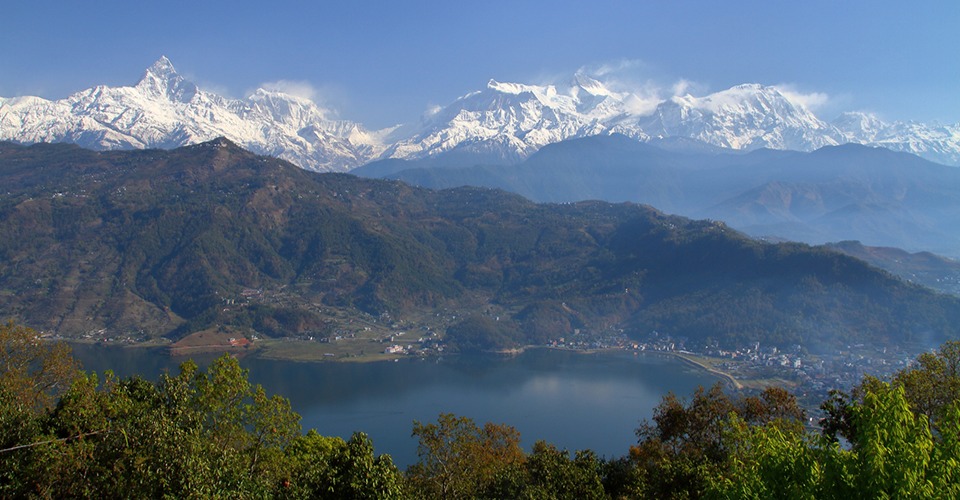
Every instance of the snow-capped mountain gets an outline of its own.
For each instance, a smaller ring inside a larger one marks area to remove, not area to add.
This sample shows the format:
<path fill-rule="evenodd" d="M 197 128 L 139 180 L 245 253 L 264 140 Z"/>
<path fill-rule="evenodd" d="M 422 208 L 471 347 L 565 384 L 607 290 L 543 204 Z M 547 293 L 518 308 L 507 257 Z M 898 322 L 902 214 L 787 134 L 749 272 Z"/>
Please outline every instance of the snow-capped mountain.
<path fill-rule="evenodd" d="M 563 90 L 552 85 L 542 86 L 498 82 L 491 79 L 485 89 L 468 94 L 425 118 L 416 133 L 390 147 L 385 153 L 385 157 L 402 158 L 421 158 L 451 151 L 475 153 L 492 160 L 509 163 L 522 160 L 545 145 L 571 138 L 602 134 L 610 132 L 610 123 L 625 114 L 625 101 L 628 96 L 608 90 L 603 84 L 584 75 L 577 74 L 571 85 Z"/>
<path fill-rule="evenodd" d="M 387 148 L 382 157 L 416 159 L 452 152 L 468 152 L 491 163 L 511 163 L 524 159 L 545 145 L 572 138 L 617 133 L 642 141 L 681 137 L 724 148 L 747 150 L 762 148 L 808 151 L 851 142 L 916 154 L 927 159 L 950 165 L 960 165 L 960 125 L 946 126 L 899 122 L 888 124 L 871 115 L 847 113 L 833 123 L 824 122 L 801 104 L 793 101 L 775 87 L 752 84 L 745 84 L 701 97 L 688 95 L 672 97 L 659 103 L 652 112 L 634 104 L 642 99 L 631 92 L 616 92 L 600 81 L 578 73 L 568 87 L 538 86 L 490 81 L 486 89 L 465 95 L 426 118 L 417 132 Z"/>
<path fill-rule="evenodd" d="M 927 124 L 912 122 L 902 122 L 886 123 L 870 113 L 856 112 L 846 112 L 832 123 L 844 134 L 845 141 L 883 147 L 891 150 L 915 154 L 929 160 L 948 165 L 960 165 L 960 124 L 951 125 Z"/>
<path fill-rule="evenodd" d="M 418 159 L 458 153 L 485 163 L 513 163 L 524 159 L 545 145 L 572 138 L 617 133 L 642 141 L 665 138 L 686 138 L 721 147 L 748 150 L 766 148 L 808 151 L 825 146 L 851 142 L 909 152 L 940 163 L 960 165 L 960 125 L 932 125 L 910 122 L 886 123 L 866 113 L 847 113 L 828 124 L 776 88 L 750 83 L 700 97 L 676 96 L 658 102 L 579 73 L 567 85 L 533 85 L 490 81 L 485 89 L 469 93 L 415 123 L 377 131 L 369 130 L 357 123 L 332 118 L 333 114 L 308 99 L 262 88 L 243 99 L 229 99 L 201 89 L 178 74 L 168 59 L 161 57 L 134 86 L 116 87 L 99 86 L 53 101 L 35 97 L 0 98 L 0 139 L 21 142 L 71 142 L 95 149 L 168 148 L 197 143 L 223 136 L 254 152 L 280 157 L 313 171 L 345 171 L 380 158 Z"/>
<path fill-rule="evenodd" d="M 278 92 L 259 89 L 246 99 L 230 99 L 202 90 L 178 74 L 169 60 L 163 56 L 148 69 L 138 83 L 132 86 L 114 87 L 100 86 L 76 93 L 62 100 L 50 101 L 35 96 L 0 100 L 0 138 L 22 142 L 71 142 L 95 149 L 169 148 L 198 143 L 223 136 L 255 152 L 287 159 L 307 169 L 345 171 L 378 156 L 383 149 L 381 137 L 389 131 L 372 132 L 355 123 L 330 119 L 327 112 L 309 100 Z"/>
<path fill-rule="evenodd" d="M 804 107 L 791 101 L 776 88 L 754 84 L 746 84 L 699 98 L 689 95 L 671 98 L 660 104 L 651 116 L 640 118 L 638 126 L 651 137 L 665 138 L 678 136 L 690 138 L 725 148 L 748 150 L 762 148 L 808 151 L 845 142 L 842 134 L 834 127 L 820 120 Z"/>

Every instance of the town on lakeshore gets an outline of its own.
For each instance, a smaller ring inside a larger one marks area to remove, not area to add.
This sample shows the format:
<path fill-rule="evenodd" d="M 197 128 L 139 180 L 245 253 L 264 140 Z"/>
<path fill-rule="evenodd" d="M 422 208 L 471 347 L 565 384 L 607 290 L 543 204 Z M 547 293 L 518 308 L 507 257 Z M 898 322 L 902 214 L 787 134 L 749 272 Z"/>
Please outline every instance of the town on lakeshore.
<path fill-rule="evenodd" d="M 755 342 L 733 348 L 723 348 L 716 342 L 710 345 L 696 345 L 686 338 L 653 331 L 639 338 L 629 338 L 621 328 L 595 332 L 575 329 L 572 335 L 555 338 L 546 343 L 497 352 L 503 355 L 517 354 L 527 348 L 548 348 L 588 353 L 603 352 L 624 352 L 636 355 L 664 355 L 677 357 L 694 366 L 717 375 L 731 388 L 751 392 L 775 385 L 789 388 L 805 408 L 814 423 L 819 415 L 819 405 L 832 389 L 848 390 L 862 381 L 864 375 L 887 376 L 908 366 L 922 347 L 849 345 L 844 348 L 814 353 L 798 345 L 785 348 Z M 101 344 L 168 348 L 173 356 L 187 356 L 205 353 L 230 352 L 237 355 L 254 354 L 262 358 L 312 362 L 327 361 L 385 361 L 446 356 L 453 352 L 446 344 L 443 332 L 465 314 L 460 311 L 446 311 L 405 319 L 383 312 L 379 316 L 316 305 L 318 309 L 330 316 L 337 326 L 325 336 L 319 333 L 282 338 L 270 338 L 227 327 L 218 327 L 194 333 L 174 342 L 147 338 L 142 332 L 114 335 L 102 329 L 86 333 L 80 341 Z M 279 303 L 291 297 L 281 293 L 266 293 L 262 290 L 247 289 L 237 298 L 223 300 L 226 307 L 238 307 L 250 301 L 268 301 Z M 487 310 L 494 321 L 498 320 L 497 311 Z M 44 335 L 52 340 L 60 337 Z"/>

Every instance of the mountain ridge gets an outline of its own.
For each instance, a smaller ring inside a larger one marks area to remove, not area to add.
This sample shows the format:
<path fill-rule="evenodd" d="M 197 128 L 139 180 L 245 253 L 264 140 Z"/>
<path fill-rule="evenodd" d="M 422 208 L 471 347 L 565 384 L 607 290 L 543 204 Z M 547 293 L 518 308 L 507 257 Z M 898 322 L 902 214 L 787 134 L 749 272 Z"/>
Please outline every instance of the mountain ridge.
<path fill-rule="evenodd" d="M 453 154 L 473 158 L 475 163 L 512 164 L 523 160 L 546 145 L 569 139 L 606 134 L 620 134 L 641 141 L 681 137 L 720 147 L 750 150 L 765 147 L 805 151 L 848 142 L 875 145 L 918 155 L 945 164 L 960 165 L 960 126 L 903 122 L 886 123 L 867 113 L 846 113 L 833 122 L 823 122 L 801 104 L 792 101 L 775 87 L 747 83 L 697 98 L 689 94 L 656 101 L 635 91 L 617 89 L 589 75 L 578 73 L 565 85 L 537 85 L 492 81 L 483 89 L 469 93 L 413 123 L 371 131 L 358 123 L 332 118 L 333 113 L 306 99 L 262 87 L 243 99 L 231 99 L 203 90 L 177 73 L 171 61 L 161 56 L 133 86 L 117 87 L 97 86 L 54 101 L 27 96 L 0 99 L 0 138 L 26 144 L 41 142 L 70 142 L 97 149 L 173 148 L 224 136 L 255 152 L 283 158 L 311 171 L 346 171 L 380 158 L 417 159 Z"/>
<path fill-rule="evenodd" d="M 363 324 L 396 323 L 411 331 L 447 333 L 448 341 L 465 349 L 540 344 L 579 332 L 618 332 L 638 338 L 655 331 L 700 342 L 715 341 L 727 346 L 759 341 L 773 345 L 801 344 L 812 350 L 834 348 L 844 342 L 922 343 L 960 336 L 960 300 L 905 283 L 850 256 L 800 244 L 769 244 L 750 239 L 720 223 L 667 215 L 646 205 L 594 202 L 540 205 L 505 191 L 472 187 L 433 191 L 394 181 L 364 179 L 341 173 L 311 173 L 287 162 L 247 152 L 226 138 L 177 149 L 96 152 L 70 145 L 0 143 L 0 232 L 0 313 L 42 331 L 77 337 L 89 335 L 179 338 L 189 333 L 221 327 L 253 336 L 332 338 L 342 330 L 363 334 Z"/>

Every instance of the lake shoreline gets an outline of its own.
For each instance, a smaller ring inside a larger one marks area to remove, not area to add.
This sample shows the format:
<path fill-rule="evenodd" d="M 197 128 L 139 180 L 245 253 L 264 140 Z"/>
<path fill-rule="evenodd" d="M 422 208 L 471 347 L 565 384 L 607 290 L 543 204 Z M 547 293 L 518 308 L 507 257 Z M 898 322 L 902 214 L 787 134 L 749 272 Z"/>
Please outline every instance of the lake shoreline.
<path fill-rule="evenodd" d="M 736 390 L 740 390 L 744 389 L 744 385 L 729 373 L 719 370 L 691 357 L 691 356 L 683 353 L 675 352 L 664 352 L 664 354 L 668 354 L 685 362 L 690 365 L 706 371 L 723 379 Z"/>
<path fill-rule="evenodd" d="M 173 359 L 189 360 L 192 355 L 214 355 L 229 354 L 235 357 L 254 357 L 262 360 L 301 363 L 361 363 L 397 362 L 401 360 L 434 359 L 462 356 L 461 353 L 427 356 L 393 355 L 378 352 L 353 356 L 333 356 L 323 353 L 308 353 L 298 349 L 298 356 L 293 356 L 276 349 L 270 349 L 271 345 L 290 341 L 277 340 L 255 342 L 242 347 L 222 345 L 202 345 L 177 348 L 173 342 L 153 340 L 144 342 L 114 343 L 81 339 L 60 339 L 70 344 L 81 344 L 114 348 L 133 349 L 164 350 L 166 355 Z M 715 368 L 694 358 L 695 354 L 672 351 L 640 351 L 613 347 L 603 348 L 577 349 L 547 345 L 529 345 L 511 349 L 484 351 L 480 354 L 508 357 L 519 356 L 531 350 L 546 350 L 579 354 L 604 354 L 627 353 L 662 356 L 677 359 L 687 365 L 720 378 L 730 387 L 736 390 L 742 390 L 746 386 L 731 374 Z"/>

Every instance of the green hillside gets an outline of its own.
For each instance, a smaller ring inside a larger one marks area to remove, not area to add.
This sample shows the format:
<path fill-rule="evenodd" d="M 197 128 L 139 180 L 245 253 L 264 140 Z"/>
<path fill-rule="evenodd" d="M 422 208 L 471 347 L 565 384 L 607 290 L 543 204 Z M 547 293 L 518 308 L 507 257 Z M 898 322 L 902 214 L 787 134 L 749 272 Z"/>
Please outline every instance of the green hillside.
<path fill-rule="evenodd" d="M 68 145 L 0 146 L 0 315 L 48 332 L 77 337 L 95 331 L 176 338 L 218 325 L 267 336 L 331 336 L 348 320 L 405 321 L 410 327 L 442 327 L 467 348 L 502 348 L 546 341 L 581 331 L 619 331 L 640 337 L 652 331 L 733 345 L 757 340 L 780 345 L 800 344 L 815 350 L 849 342 L 938 342 L 959 336 L 960 301 L 901 281 L 858 260 L 823 248 L 755 242 L 721 223 L 670 216 L 644 205 L 607 203 L 537 204 L 501 191 L 475 187 L 433 191 L 396 182 L 307 172 L 283 161 L 257 156 L 223 139 L 170 151 L 92 152 Z"/>

